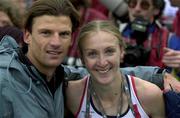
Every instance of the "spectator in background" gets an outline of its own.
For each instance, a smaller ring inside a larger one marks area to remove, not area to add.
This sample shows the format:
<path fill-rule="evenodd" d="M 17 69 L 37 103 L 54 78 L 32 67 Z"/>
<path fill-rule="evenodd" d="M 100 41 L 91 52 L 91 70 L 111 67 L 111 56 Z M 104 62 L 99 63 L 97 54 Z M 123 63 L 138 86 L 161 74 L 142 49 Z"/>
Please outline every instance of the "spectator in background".
<path fill-rule="evenodd" d="M 135 66 L 140 65 L 155 66 L 164 67 L 164 65 L 162 62 L 163 51 L 163 47 L 166 47 L 167 42 L 169 33 L 168 29 L 162 26 L 160 19 L 164 9 L 165 5 L 165 4 L 164 0 L 126 0 L 128 1 L 122 0 L 114 0 L 112 5 L 109 0 L 100 0 L 112 13 L 115 18 L 115 23 L 119 28 L 127 44 L 127 47 L 125 51 L 124 62 L 120 65 L 123 66 Z M 127 13 L 129 17 L 124 17 Z"/>
<path fill-rule="evenodd" d="M 27 4 L 28 4 L 26 0 L 10 0 L 12 3 L 13 1 L 13 3 L 19 10 L 21 15 L 24 16 L 25 13 L 27 9 Z M 29 0 L 29 1 L 30 1 L 31 0 Z"/>
<path fill-rule="evenodd" d="M 19 9 L 13 4 L 12 4 L 10 0 L 0 0 L 0 27 L 7 26 L 14 26 L 20 29 L 22 29 L 22 23 L 23 25 L 22 16 L 20 14 Z"/>
<path fill-rule="evenodd" d="M 164 0 L 128 0 L 127 5 L 128 3 L 128 9 L 129 19 L 130 21 L 126 24 L 124 25 L 120 24 L 120 30 L 127 44 L 126 53 L 124 59 L 123 67 L 124 66 L 135 66 L 140 65 L 155 66 L 164 67 L 164 65 L 162 61 L 163 53 L 163 48 L 167 46 L 167 43 L 169 32 L 167 28 L 162 26 L 161 21 L 160 23 L 160 18 L 163 12 L 165 5 L 165 4 Z"/>
<path fill-rule="evenodd" d="M 180 81 L 180 9 L 179 9 L 176 14 L 176 16 L 174 20 L 173 29 L 173 34 L 172 32 L 171 37 L 168 43 L 168 48 L 165 48 L 164 50 L 164 54 L 163 61 L 167 67 L 170 67 L 170 70 L 175 77 Z M 178 0 L 169 0 L 169 2 L 170 2 L 172 6 L 179 7 L 180 7 L 180 1 Z"/>
<path fill-rule="evenodd" d="M 103 20 L 107 20 L 109 18 L 101 12 L 100 12 L 95 9 L 90 7 L 91 5 L 91 1 L 83 0 L 70 0 L 72 3 L 76 8 L 79 11 L 80 15 L 80 24 L 79 28 L 82 26 L 87 23 L 91 21 L 99 19 Z M 64 64 L 78 66 L 82 66 L 81 59 L 80 61 L 79 55 L 77 49 L 77 36 L 79 32 L 79 29 L 75 29 L 77 30 L 74 32 L 73 33 L 72 40 L 72 44 L 69 51 L 66 59 L 65 60 Z"/>

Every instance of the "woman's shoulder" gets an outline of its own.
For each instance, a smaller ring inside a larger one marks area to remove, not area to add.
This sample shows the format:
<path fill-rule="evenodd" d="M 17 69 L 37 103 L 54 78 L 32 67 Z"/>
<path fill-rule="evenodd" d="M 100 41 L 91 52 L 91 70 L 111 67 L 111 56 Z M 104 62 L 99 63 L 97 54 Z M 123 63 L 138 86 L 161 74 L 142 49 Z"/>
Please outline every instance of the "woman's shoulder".
<path fill-rule="evenodd" d="M 79 94 L 80 91 L 83 91 L 83 87 L 84 88 L 87 81 L 87 77 L 85 77 L 79 80 L 74 80 L 68 81 L 68 82 L 67 86 L 66 91 L 69 91 L 71 93 L 72 92 L 76 92 L 76 90 Z"/>
<path fill-rule="evenodd" d="M 139 79 L 141 78 L 134 77 L 135 84 L 137 92 L 139 95 L 137 96 L 143 96 L 144 99 L 144 97 L 147 98 L 145 97 L 149 98 L 158 97 L 155 95 L 160 94 L 162 94 L 162 92 L 160 88 L 156 85 L 145 80 Z"/>
<path fill-rule="evenodd" d="M 68 83 L 66 89 L 66 104 L 70 111 L 74 114 L 76 114 L 76 112 L 77 112 L 80 105 L 81 99 L 82 99 L 85 86 L 86 86 L 87 78 L 85 78 L 78 80 L 74 80 L 68 81 Z"/>
<path fill-rule="evenodd" d="M 154 84 L 149 82 L 136 77 L 134 77 L 136 89 L 138 98 L 141 104 L 144 109 L 148 114 L 152 114 L 156 113 L 155 109 L 156 110 L 162 107 L 163 105 L 163 96 L 162 92 L 160 88 Z"/>

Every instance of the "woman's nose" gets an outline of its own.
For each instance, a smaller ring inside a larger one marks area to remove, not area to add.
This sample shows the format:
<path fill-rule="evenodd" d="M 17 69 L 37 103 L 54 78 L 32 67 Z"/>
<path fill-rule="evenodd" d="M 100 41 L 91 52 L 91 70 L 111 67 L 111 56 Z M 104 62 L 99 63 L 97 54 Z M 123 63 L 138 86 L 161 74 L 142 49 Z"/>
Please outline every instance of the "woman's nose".
<path fill-rule="evenodd" d="M 105 66 L 107 64 L 107 60 L 105 56 L 101 55 L 100 55 L 98 59 L 98 64 L 101 66 Z"/>

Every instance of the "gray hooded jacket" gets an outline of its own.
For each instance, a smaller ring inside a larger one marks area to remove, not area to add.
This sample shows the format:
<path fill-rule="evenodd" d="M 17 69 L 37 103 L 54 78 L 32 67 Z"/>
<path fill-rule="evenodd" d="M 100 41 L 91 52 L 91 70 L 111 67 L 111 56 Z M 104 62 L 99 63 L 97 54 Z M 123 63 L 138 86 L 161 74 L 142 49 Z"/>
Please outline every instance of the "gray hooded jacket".
<path fill-rule="evenodd" d="M 34 67 L 30 67 L 34 74 L 33 74 L 29 70 L 27 66 L 21 62 L 20 61 L 18 57 L 18 48 L 19 48 L 15 40 L 8 36 L 6 36 L 1 40 L 0 45 L 0 118 L 63 118 L 64 116 L 64 103 L 62 91 L 62 84 L 60 85 L 56 91 L 54 96 L 52 95 L 45 82 L 41 77 Z"/>

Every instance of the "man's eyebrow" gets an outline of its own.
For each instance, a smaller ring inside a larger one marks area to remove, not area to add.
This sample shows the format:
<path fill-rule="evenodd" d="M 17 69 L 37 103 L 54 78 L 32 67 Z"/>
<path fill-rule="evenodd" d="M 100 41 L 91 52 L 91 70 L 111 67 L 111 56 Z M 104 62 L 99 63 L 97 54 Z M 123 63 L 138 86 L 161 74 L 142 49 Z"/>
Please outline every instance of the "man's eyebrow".
<path fill-rule="evenodd" d="M 39 29 L 36 31 L 40 33 L 43 32 L 53 32 L 53 31 L 49 29 L 43 28 L 44 29 Z"/>
<path fill-rule="evenodd" d="M 72 31 L 70 30 L 66 30 L 58 32 L 61 34 L 65 33 L 68 34 L 72 34 Z"/>

